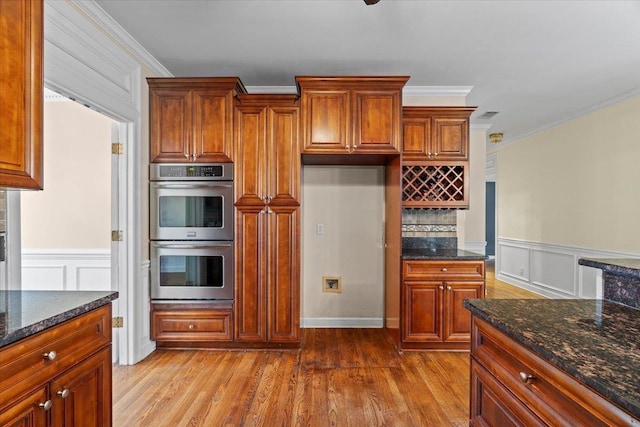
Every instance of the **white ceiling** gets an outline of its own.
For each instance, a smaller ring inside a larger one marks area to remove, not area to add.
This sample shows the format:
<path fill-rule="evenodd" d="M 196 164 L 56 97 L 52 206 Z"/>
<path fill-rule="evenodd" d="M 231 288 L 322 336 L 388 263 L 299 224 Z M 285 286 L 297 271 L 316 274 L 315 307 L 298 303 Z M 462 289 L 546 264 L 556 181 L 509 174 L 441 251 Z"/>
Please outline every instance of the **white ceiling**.
<path fill-rule="evenodd" d="M 580 1 L 384 0 L 370 7 L 358 0 L 93 0 L 101 7 L 175 76 L 239 76 L 246 86 L 295 86 L 295 75 L 411 75 L 407 86 L 473 86 L 466 104 L 479 106 L 472 118 L 473 124 L 491 124 L 490 132 L 503 132 L 507 143 L 612 101 L 640 94 L 640 1 Z M 498 115 L 487 121 L 477 118 L 486 111 L 499 111 Z"/>

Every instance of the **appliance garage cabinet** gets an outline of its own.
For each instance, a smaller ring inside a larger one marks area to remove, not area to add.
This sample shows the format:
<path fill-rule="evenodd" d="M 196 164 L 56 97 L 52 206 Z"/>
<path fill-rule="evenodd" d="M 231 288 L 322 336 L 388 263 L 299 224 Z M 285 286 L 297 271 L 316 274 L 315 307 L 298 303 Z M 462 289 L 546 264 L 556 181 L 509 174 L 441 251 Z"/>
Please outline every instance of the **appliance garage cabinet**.
<path fill-rule="evenodd" d="M 461 305 L 464 299 L 485 298 L 485 264 L 484 257 L 463 251 L 453 250 L 461 255 L 460 259 L 426 259 L 414 258 L 420 251 L 414 250 L 412 255 L 403 254 L 402 285 L 401 348 L 407 349 L 469 350 L 471 323 L 469 312 Z"/>
<path fill-rule="evenodd" d="M 3 1 L 0 7 L 0 20 L 3 24 L 0 28 L 0 49 L 3 53 L 2 64 L 0 68 L 0 80 L 3 84 L 0 94 L 0 103 L 2 110 L 0 117 L 0 127 L 2 134 L 2 146 L 0 150 L 0 187 L 32 189 L 41 189 L 43 185 L 43 139 L 42 135 L 43 115 L 43 0 L 25 0 L 21 1 Z"/>
<path fill-rule="evenodd" d="M 233 140 L 233 106 L 235 94 L 247 92 L 238 77 L 211 77 L 209 78 L 147 78 L 150 92 L 150 137 L 151 155 L 150 159 L 151 163 L 202 162 L 231 162 Z"/>
<path fill-rule="evenodd" d="M 248 345 L 299 346 L 300 226 L 300 182 L 299 121 L 300 109 L 296 95 L 239 95 L 235 112 L 235 144 L 236 246 L 235 339 Z"/>
<path fill-rule="evenodd" d="M 118 297 L 116 292 L 86 292 L 8 291 L 9 307 L 6 319 L 8 327 L 0 331 L 0 426 L 65 426 L 88 427 L 110 426 L 112 422 L 112 398 L 111 306 L 110 301 Z M 24 310 L 25 303 L 40 310 Z M 14 303 L 20 299 L 22 305 Z M 9 325 L 21 325 L 13 328 Z"/>

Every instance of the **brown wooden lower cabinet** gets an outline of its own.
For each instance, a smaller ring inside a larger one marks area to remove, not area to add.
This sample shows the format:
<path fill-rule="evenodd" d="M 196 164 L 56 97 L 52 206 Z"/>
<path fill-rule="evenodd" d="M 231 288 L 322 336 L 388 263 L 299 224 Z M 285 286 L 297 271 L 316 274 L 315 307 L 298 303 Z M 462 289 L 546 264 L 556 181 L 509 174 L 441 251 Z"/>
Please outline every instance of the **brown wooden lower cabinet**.
<path fill-rule="evenodd" d="M 106 305 L 39 333 L 9 345 L 0 350 L 0 426 L 44 426 L 109 427 L 112 421 L 111 342 L 111 305 Z"/>
<path fill-rule="evenodd" d="M 552 365 L 482 319 L 472 317 L 470 420 L 470 426 L 536 426 L 541 425 L 560 426 L 617 426 L 638 425 L 637 420 L 596 392 L 565 372 Z"/>
<path fill-rule="evenodd" d="M 484 298 L 485 283 L 484 278 L 484 261 L 441 261 L 405 260 L 403 264 L 403 293 L 402 332 L 401 336 L 403 349 L 427 349 L 460 350 L 469 349 L 471 330 L 470 313 L 461 305 L 464 299 Z"/>
<path fill-rule="evenodd" d="M 153 304 L 151 317 L 152 329 L 152 339 L 156 340 L 158 347 L 168 346 L 173 347 L 177 346 L 188 347 L 193 343 L 204 343 L 231 342 L 233 338 L 233 303 L 204 303 L 167 303 Z"/>

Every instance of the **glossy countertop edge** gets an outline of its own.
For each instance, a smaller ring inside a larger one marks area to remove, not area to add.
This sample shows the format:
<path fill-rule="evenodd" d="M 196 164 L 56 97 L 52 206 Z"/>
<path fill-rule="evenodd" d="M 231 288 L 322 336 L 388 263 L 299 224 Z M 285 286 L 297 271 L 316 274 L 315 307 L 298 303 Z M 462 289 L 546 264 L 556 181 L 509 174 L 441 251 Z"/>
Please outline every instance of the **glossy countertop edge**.
<path fill-rule="evenodd" d="M 482 299 L 480 300 L 464 300 L 463 305 L 475 316 L 479 317 L 507 335 L 549 363 L 566 372 L 574 378 L 610 400 L 640 420 L 640 400 L 637 396 L 633 399 L 619 392 L 614 388 L 605 387 L 604 381 L 597 377 L 583 373 L 577 364 L 559 355 L 528 338 L 520 331 L 513 329 L 503 321 L 487 312 L 483 308 L 474 306 L 474 303 L 489 304 L 493 301 L 522 301 L 520 300 L 500 300 Z M 537 301 L 567 302 L 576 301 L 606 304 L 614 304 L 640 321 L 640 311 L 617 303 L 603 300 L 572 300 L 542 299 Z M 640 392 L 639 388 L 636 393 Z"/>
<path fill-rule="evenodd" d="M 37 293 L 44 295 L 48 293 L 58 296 L 62 294 L 73 294 L 76 298 L 79 296 L 87 296 L 86 300 L 80 302 L 76 305 L 62 309 L 59 313 L 38 319 L 31 323 L 23 325 L 17 329 L 2 335 L 0 334 L 0 349 L 6 346 L 60 324 L 66 321 L 108 304 L 119 297 L 119 293 L 115 291 L 7 291 L 10 292 L 19 292 L 23 301 L 28 303 L 29 296 Z"/>
<path fill-rule="evenodd" d="M 597 268 L 610 273 L 640 279 L 640 259 L 628 258 L 579 258 L 578 264 L 590 267 Z"/>
<path fill-rule="evenodd" d="M 410 248 L 412 249 L 402 248 L 402 258 L 405 260 L 487 260 L 488 256 L 460 249 L 438 249 L 434 250 L 427 248 Z"/>

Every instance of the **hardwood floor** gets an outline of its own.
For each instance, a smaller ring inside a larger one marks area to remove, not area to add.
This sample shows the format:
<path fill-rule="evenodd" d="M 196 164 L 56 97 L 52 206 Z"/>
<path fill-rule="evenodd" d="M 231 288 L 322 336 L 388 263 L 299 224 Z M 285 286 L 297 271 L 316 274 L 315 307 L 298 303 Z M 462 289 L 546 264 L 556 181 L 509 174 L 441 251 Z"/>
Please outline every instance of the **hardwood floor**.
<path fill-rule="evenodd" d="M 113 427 L 146 426 L 372 426 L 468 426 L 469 384 L 469 354 L 465 352 L 396 352 L 384 329 L 303 329 L 301 350 L 265 351 L 258 350 L 236 351 L 208 350 L 181 351 L 177 350 L 158 350 L 135 366 L 113 366 Z M 534 298 L 539 296 L 498 281 L 488 271 L 487 278 L 488 298 Z"/>

